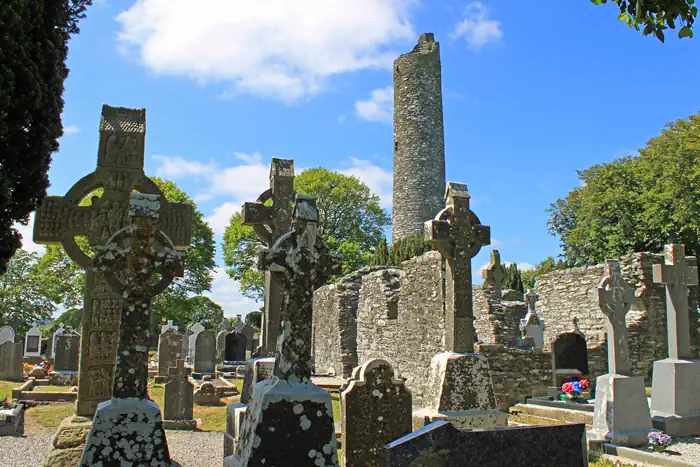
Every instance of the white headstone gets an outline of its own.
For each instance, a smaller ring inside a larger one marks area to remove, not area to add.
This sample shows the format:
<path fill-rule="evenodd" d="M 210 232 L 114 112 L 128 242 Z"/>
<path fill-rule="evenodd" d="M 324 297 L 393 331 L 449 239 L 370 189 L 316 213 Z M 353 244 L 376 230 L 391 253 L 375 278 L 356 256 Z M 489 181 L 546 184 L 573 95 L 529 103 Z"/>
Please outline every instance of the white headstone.
<path fill-rule="evenodd" d="M 50 355 L 47 355 L 47 357 L 55 358 L 55 354 L 56 342 L 57 337 L 64 334 L 65 332 L 65 328 L 63 323 L 61 323 L 58 328 L 54 333 L 52 337 L 52 343 L 50 351 Z"/>
<path fill-rule="evenodd" d="M 525 318 L 520 320 L 520 327 L 524 341 L 531 340 L 534 348 L 543 348 L 544 344 L 544 334 L 545 326 L 543 321 L 538 316 L 536 312 L 536 303 L 539 297 L 535 292 L 528 290 L 525 296 L 526 301 L 528 305 L 528 312 Z"/>
<path fill-rule="evenodd" d="M 0 343 L 7 341 L 14 342 L 15 336 L 15 332 L 13 328 L 9 327 L 5 326 L 7 327 L 1 327 L 0 330 Z"/>
<path fill-rule="evenodd" d="M 42 335 L 40 329 L 34 325 L 27 333 L 25 337 L 25 345 L 24 356 L 29 357 L 34 357 L 41 356 L 41 339 Z"/>
<path fill-rule="evenodd" d="M 196 323 L 188 329 L 192 333 L 189 335 L 188 344 L 189 342 L 188 349 L 187 359 L 190 363 L 194 362 L 195 346 L 196 340 L 199 333 L 205 330 L 204 326 L 200 323 Z"/>

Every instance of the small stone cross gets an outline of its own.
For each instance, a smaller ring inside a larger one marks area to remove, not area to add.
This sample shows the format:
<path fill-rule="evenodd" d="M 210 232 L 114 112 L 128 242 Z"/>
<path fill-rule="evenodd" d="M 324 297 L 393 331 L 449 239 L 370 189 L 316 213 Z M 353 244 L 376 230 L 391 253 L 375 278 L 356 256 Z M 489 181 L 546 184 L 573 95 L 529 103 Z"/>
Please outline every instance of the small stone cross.
<path fill-rule="evenodd" d="M 446 191 L 446 207 L 432 220 L 425 223 L 424 232 L 425 240 L 433 244 L 447 262 L 445 307 L 446 324 L 445 345 L 447 351 L 462 353 L 473 352 L 474 339 L 471 260 L 479 252 L 482 247 L 490 244 L 490 227 L 482 225 L 477 216 L 470 210 L 469 203 L 470 196 L 464 184 L 449 182 Z"/>
<path fill-rule="evenodd" d="M 160 196 L 133 192 L 131 196 L 129 213 L 132 224 L 114 234 L 103 246 L 96 246 L 95 267 L 104 274 L 110 287 L 124 298 L 124 307 L 122 311 L 113 393 L 114 398 L 130 398 L 145 399 L 147 390 L 148 368 L 148 343 L 150 339 L 150 306 L 152 298 L 167 288 L 175 277 L 182 277 L 184 253 L 177 250 L 171 241 L 159 228 Z M 158 281 L 152 279 L 157 273 L 161 276 Z"/>
<path fill-rule="evenodd" d="M 688 286 L 698 286 L 698 271 L 697 267 L 686 266 L 685 246 L 681 244 L 670 244 L 665 246 L 665 264 L 658 264 L 653 266 L 653 279 L 655 284 L 665 284 L 666 289 L 667 326 L 669 355 L 670 359 L 680 359 L 691 358 L 689 323 L 688 296 Z"/>
<path fill-rule="evenodd" d="M 341 260 L 329 251 L 324 241 L 318 237 L 318 212 L 315 202 L 315 197 L 297 194 L 293 211 L 292 230 L 279 238 L 272 248 L 261 249 L 258 268 L 270 271 L 274 280 L 280 284 L 284 295 L 279 336 L 277 350 L 280 354 L 276 370 L 282 380 L 310 380 L 311 374 L 312 307 L 314 290 L 326 283 L 331 276 L 341 271 Z"/>
<path fill-rule="evenodd" d="M 490 263 L 488 267 L 481 271 L 485 283 L 492 288 L 495 296 L 500 298 L 502 295 L 502 288 L 506 275 L 506 269 L 501 263 L 500 258 L 500 254 L 498 250 L 492 250 L 490 259 Z"/>
<path fill-rule="evenodd" d="M 527 303 L 528 309 L 528 314 L 532 313 L 536 315 L 536 302 L 540 299 L 536 292 L 532 291 L 533 290 L 528 289 L 524 296 Z"/>
<path fill-rule="evenodd" d="M 619 261 L 608 259 L 606 261 L 604 274 L 598 286 L 598 303 L 607 320 L 608 365 L 610 374 L 631 374 L 631 366 L 628 343 L 628 337 L 625 318 L 635 300 L 635 289 L 627 283 L 622 276 Z"/>
<path fill-rule="evenodd" d="M 245 202 L 242 209 L 241 223 L 252 226 L 260 239 L 270 249 L 280 236 L 288 232 L 291 224 L 292 210 L 292 204 L 294 200 L 294 160 L 273 158 L 271 163 L 270 176 L 270 188 L 264 191 L 258 198 L 256 202 Z M 271 280 L 270 271 L 265 272 L 265 304 L 263 330 L 263 353 L 275 352 L 279 332 L 280 318 L 280 312 L 282 305 L 282 292 L 279 284 Z M 271 199 L 272 205 L 266 205 Z"/>

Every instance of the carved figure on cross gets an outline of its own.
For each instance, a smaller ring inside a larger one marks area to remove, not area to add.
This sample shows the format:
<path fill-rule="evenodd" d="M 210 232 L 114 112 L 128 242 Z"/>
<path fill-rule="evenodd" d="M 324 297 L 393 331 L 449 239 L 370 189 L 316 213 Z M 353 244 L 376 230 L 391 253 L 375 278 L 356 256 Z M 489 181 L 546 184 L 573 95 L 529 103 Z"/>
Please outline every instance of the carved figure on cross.
<path fill-rule="evenodd" d="M 434 219 L 425 223 L 424 232 L 425 240 L 431 243 L 446 261 L 445 322 L 445 346 L 447 351 L 463 353 L 473 352 L 474 339 L 471 261 L 481 248 L 490 244 L 490 227 L 482 225 L 479 219 L 470 209 L 469 204 L 470 197 L 465 184 L 449 182 L 445 193 L 446 206 Z"/>
<path fill-rule="evenodd" d="M 670 244 L 665 246 L 665 264 L 657 264 L 653 266 L 653 279 L 655 284 L 664 284 L 666 289 L 667 326 L 669 355 L 670 359 L 687 359 L 692 358 L 690 346 L 688 295 L 688 286 L 698 286 L 698 267 L 686 265 L 685 246 L 681 244 Z"/>
<path fill-rule="evenodd" d="M 635 290 L 622 276 L 618 260 L 607 259 L 603 276 L 598 286 L 598 302 L 601 310 L 607 319 L 607 338 L 609 374 L 631 374 L 631 367 L 625 318 L 636 298 Z"/>

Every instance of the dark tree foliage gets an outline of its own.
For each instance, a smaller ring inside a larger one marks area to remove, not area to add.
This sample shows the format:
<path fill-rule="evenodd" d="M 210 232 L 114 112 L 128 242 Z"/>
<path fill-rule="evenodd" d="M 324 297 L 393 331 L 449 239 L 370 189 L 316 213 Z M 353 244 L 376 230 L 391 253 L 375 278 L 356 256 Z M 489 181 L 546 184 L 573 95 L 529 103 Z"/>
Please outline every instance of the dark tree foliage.
<path fill-rule="evenodd" d="M 663 43 L 665 39 L 664 30 L 681 26 L 677 37 L 682 38 L 686 37 L 693 38 L 692 28 L 699 9 L 695 5 L 695 0 L 609 0 L 620 8 L 618 19 L 638 31 L 642 31 L 643 35 L 654 35 Z M 591 0 L 595 5 L 607 4 L 608 0 Z"/>
<path fill-rule="evenodd" d="M 396 266 L 398 266 L 403 262 L 432 250 L 432 246 L 424 240 L 422 234 L 416 234 L 392 242 L 392 244 L 389 250 L 389 264 Z"/>
<path fill-rule="evenodd" d="M 385 266 L 390 264 L 390 253 L 386 238 L 382 238 L 377 244 L 374 251 L 370 261 L 370 266 Z"/>
<path fill-rule="evenodd" d="M 259 330 L 262 326 L 262 321 L 263 313 L 260 311 L 251 311 L 246 315 L 245 320 L 246 324 Z"/>
<path fill-rule="evenodd" d="M 503 288 L 508 289 L 517 290 L 524 293 L 524 287 L 522 278 L 522 274 L 515 263 L 511 263 L 506 270 L 506 279 Z"/>
<path fill-rule="evenodd" d="M 57 140 L 63 133 L 61 118 L 64 103 L 62 97 L 68 69 L 65 64 L 67 53 L 67 42 L 71 35 L 79 32 L 78 21 L 84 17 L 86 9 L 93 0 L 1 0 L 0 5 L 0 275 L 5 272 L 10 259 L 21 245 L 21 236 L 13 226 L 15 222 L 26 225 L 31 212 L 35 210 L 45 196 L 49 183 L 47 174 L 52 155 L 59 147 Z"/>

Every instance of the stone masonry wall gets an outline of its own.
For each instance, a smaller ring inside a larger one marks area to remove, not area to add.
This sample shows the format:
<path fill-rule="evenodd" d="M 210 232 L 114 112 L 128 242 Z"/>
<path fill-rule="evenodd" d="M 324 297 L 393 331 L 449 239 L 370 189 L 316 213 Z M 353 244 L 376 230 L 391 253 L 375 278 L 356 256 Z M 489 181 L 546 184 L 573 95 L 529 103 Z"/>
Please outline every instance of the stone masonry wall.
<path fill-rule="evenodd" d="M 585 335 L 589 348 L 606 348 L 606 321 L 597 303 L 597 287 L 603 272 L 603 265 L 597 265 L 552 272 L 537 279 L 537 292 L 540 297 L 538 313 L 545 323 L 545 342 L 550 344 L 559 334 L 573 330 L 573 318 L 577 317 L 579 330 Z M 629 283 L 637 289 L 638 298 L 627 316 L 627 325 L 629 336 L 630 355 L 634 372 L 651 381 L 653 362 L 667 357 L 665 288 L 661 285 L 653 284 L 652 265 L 664 263 L 663 255 L 648 253 L 636 253 L 621 258 L 622 273 Z M 698 287 L 691 287 L 689 293 L 689 303 L 691 343 L 695 357 L 697 356 L 700 340 L 698 333 Z M 693 265 L 697 262 L 694 257 L 688 257 L 687 262 Z"/>
<path fill-rule="evenodd" d="M 519 343 L 521 334 L 519 327 L 520 321 L 527 313 L 527 304 L 522 301 L 522 294 L 514 290 L 503 290 L 502 297 L 495 297 L 491 292 L 491 288 L 481 285 L 473 286 L 475 325 L 478 342 L 486 344 L 502 344 L 508 347 L 513 347 Z"/>
<path fill-rule="evenodd" d="M 421 35 L 418 43 L 411 52 L 398 57 L 394 63 L 394 150 L 392 236 L 395 240 L 423 231 L 423 222 L 432 219 L 444 207 L 445 167 L 443 113 L 441 82 L 441 66 L 439 45 L 431 33 Z"/>

